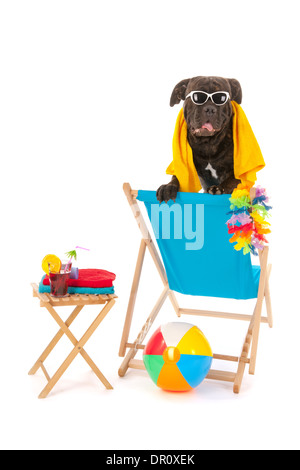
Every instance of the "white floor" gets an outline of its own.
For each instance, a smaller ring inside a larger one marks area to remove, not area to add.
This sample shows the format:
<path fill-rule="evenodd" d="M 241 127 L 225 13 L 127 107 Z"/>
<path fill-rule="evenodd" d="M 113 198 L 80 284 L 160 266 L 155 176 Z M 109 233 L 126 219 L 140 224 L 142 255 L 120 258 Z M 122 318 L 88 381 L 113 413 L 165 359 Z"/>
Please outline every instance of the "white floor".
<path fill-rule="evenodd" d="M 86 349 L 113 386 L 114 391 L 107 391 L 79 355 L 45 400 L 38 400 L 38 395 L 46 383 L 43 373 L 39 370 L 35 376 L 28 376 L 27 372 L 59 328 L 46 310 L 39 307 L 39 301 L 30 297 L 30 287 L 22 290 L 23 305 L 19 312 L 15 305 L 10 307 L 10 321 L 6 322 L 2 337 L 0 408 L 1 412 L 1 447 L 11 449 L 175 449 L 286 449 L 299 447 L 298 427 L 299 417 L 299 389 L 297 347 L 299 321 L 273 288 L 274 320 L 274 330 L 263 324 L 261 330 L 256 375 L 251 377 L 246 372 L 240 395 L 233 394 L 231 384 L 206 380 L 193 392 L 180 394 L 164 392 L 157 388 L 144 371 L 130 370 L 124 378 L 119 378 L 117 372 L 122 359 L 117 356 L 127 298 L 126 289 L 122 288 L 116 305 L 88 343 Z M 239 354 L 246 332 L 247 322 L 186 317 L 182 320 L 197 324 L 204 331 L 215 353 Z M 70 341 L 64 337 L 45 363 L 51 376 L 72 348 Z M 146 313 L 145 307 L 152 304 L 148 301 L 145 282 L 141 284 L 141 299 L 137 303 L 137 316 L 133 324 L 132 341 Z M 76 319 L 71 329 L 78 338 L 84 332 L 96 313 L 97 307 L 92 307 Z M 158 324 L 176 320 L 171 305 L 166 303 L 153 328 Z M 233 369 L 235 364 L 216 361 L 213 367 Z M 153 287 L 159 294 L 159 280 L 153 277 Z M 236 302 L 228 301 L 223 310 L 227 310 L 231 302 L 232 311 L 236 306 Z M 241 302 L 240 311 L 246 311 L 247 303 Z M 204 299 L 204 305 L 208 306 L 212 299 Z"/>

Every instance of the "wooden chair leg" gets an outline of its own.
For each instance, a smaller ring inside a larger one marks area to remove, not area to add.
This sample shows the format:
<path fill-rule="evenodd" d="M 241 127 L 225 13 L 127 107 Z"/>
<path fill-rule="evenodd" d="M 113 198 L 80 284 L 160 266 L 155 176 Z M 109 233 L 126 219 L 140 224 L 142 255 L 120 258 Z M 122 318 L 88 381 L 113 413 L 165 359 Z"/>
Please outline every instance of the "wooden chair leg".
<path fill-rule="evenodd" d="M 259 335 L 261 320 L 261 315 L 263 302 L 265 294 L 266 281 L 267 275 L 267 264 L 269 247 L 265 247 L 259 254 L 260 258 L 261 269 L 259 286 L 257 300 L 254 317 L 253 332 L 252 345 L 250 358 L 249 373 L 254 375 L 255 371 Z"/>
<path fill-rule="evenodd" d="M 169 288 L 167 285 L 164 289 L 161 295 L 155 305 L 138 336 L 134 343 L 137 346 L 141 344 L 144 340 L 155 319 L 159 312 L 169 293 Z M 130 361 L 134 358 L 137 353 L 138 348 L 136 347 L 129 350 L 125 358 L 120 367 L 118 372 L 120 377 L 123 377 L 128 370 Z"/>
<path fill-rule="evenodd" d="M 239 363 L 238 368 L 235 379 L 233 389 L 234 393 L 238 394 L 240 391 L 246 365 L 249 361 L 248 356 L 251 346 L 252 337 L 252 333 L 255 315 L 255 309 L 253 315 L 251 322 L 250 320 L 250 322 L 246 337 L 243 346 L 241 356 L 239 359 Z"/>
<path fill-rule="evenodd" d="M 145 255 L 146 248 L 146 244 L 143 238 L 141 242 L 137 262 L 134 275 L 128 306 L 123 331 L 119 352 L 119 357 L 124 357 L 126 352 L 126 344 L 128 341 L 129 333 L 132 321 L 133 312 L 136 300 L 137 293 L 139 285 L 143 263 Z"/>
<path fill-rule="evenodd" d="M 168 296 L 177 316 L 180 317 L 181 315 L 178 303 L 174 293 L 169 288 L 167 277 L 162 261 L 154 244 L 144 219 L 140 208 L 135 196 L 134 198 L 129 183 L 124 183 L 123 189 L 134 216 L 142 235 L 142 238 L 136 266 L 128 305 L 119 352 L 119 357 L 124 357 L 126 352 L 126 343 L 127 345 L 133 314 L 137 292 L 140 280 L 141 272 L 145 254 L 146 247 L 147 247 L 157 269 L 165 288 L 168 292 Z M 128 360 L 125 360 L 121 366 L 119 372 L 121 375 L 124 368 L 127 370 L 125 366 Z M 133 353 L 129 351 L 130 357 Z"/>
<path fill-rule="evenodd" d="M 269 327 L 272 328 L 273 328 L 273 318 L 271 300 L 270 289 L 269 284 L 269 280 L 271 272 L 272 265 L 270 264 L 267 269 L 267 275 L 265 289 L 265 298 L 267 314 Z"/>
<path fill-rule="evenodd" d="M 169 298 L 172 305 L 175 311 L 176 314 L 180 319 L 181 315 L 179 305 L 177 301 L 176 297 L 173 291 L 171 290 L 169 290 Z"/>

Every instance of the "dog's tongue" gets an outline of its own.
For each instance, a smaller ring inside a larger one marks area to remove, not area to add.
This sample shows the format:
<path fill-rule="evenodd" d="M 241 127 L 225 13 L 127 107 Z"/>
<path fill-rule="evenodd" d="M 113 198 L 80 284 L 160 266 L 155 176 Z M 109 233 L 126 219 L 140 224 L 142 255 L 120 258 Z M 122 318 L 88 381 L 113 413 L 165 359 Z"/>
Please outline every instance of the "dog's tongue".
<path fill-rule="evenodd" d="M 214 130 L 214 129 L 211 123 L 207 122 L 206 123 L 202 125 L 202 129 L 206 129 L 211 132 Z"/>

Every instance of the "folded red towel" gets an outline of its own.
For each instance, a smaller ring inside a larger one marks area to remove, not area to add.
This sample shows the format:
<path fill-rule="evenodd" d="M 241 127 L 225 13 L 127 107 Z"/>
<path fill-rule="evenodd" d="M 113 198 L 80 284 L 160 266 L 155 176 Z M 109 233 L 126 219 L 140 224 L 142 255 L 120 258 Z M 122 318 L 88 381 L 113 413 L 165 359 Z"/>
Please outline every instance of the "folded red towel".
<path fill-rule="evenodd" d="M 105 270 L 97 269 L 79 269 L 79 275 L 78 279 L 69 279 L 69 287 L 89 287 L 93 288 L 112 287 L 116 276 L 114 273 L 109 272 Z M 43 285 L 50 285 L 49 277 L 46 275 L 43 281 Z"/>

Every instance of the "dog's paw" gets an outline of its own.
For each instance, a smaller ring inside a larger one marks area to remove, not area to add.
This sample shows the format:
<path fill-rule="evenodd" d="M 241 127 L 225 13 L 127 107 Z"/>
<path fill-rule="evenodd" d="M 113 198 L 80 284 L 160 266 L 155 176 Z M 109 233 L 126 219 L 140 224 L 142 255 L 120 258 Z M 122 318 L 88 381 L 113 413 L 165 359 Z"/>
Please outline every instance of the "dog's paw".
<path fill-rule="evenodd" d="M 177 185 L 171 184 L 167 184 L 159 187 L 156 193 L 157 198 L 160 203 L 165 202 L 169 202 L 167 201 L 172 200 L 175 202 L 177 195 L 178 189 Z"/>
<path fill-rule="evenodd" d="M 224 189 L 220 186 L 218 185 L 214 185 L 209 188 L 208 188 L 207 192 L 212 195 L 220 195 L 224 193 Z"/>

